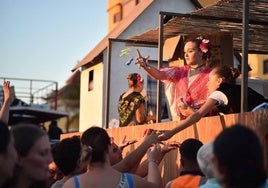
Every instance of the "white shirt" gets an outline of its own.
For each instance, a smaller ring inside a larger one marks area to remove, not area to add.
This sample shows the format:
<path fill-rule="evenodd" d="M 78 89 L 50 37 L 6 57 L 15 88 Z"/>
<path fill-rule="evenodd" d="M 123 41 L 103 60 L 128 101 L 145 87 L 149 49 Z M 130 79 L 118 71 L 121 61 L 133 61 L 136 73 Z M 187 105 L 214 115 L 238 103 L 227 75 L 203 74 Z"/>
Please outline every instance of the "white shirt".
<path fill-rule="evenodd" d="M 220 91 L 217 90 L 215 91 L 214 92 L 210 94 L 208 98 L 209 98 L 213 99 L 217 101 L 217 106 L 226 105 L 228 104 L 228 99 L 224 93 Z"/>

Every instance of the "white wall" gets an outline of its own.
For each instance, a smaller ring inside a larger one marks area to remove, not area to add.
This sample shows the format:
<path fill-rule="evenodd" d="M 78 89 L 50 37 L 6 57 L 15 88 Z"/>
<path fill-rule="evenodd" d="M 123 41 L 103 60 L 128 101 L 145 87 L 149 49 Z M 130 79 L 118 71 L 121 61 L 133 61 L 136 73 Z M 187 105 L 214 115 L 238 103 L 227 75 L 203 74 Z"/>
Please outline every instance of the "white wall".
<path fill-rule="evenodd" d="M 102 99 L 103 93 L 103 64 L 101 63 L 95 66 L 94 66 L 94 78 L 93 76 L 94 84 L 93 89 L 92 91 L 88 91 L 89 72 L 93 69 L 93 68 L 90 68 L 82 71 L 81 74 L 80 103 L 80 112 L 79 127 L 79 131 L 81 132 L 85 130 L 91 126 L 96 125 L 102 127 L 102 115 L 103 97 Z"/>

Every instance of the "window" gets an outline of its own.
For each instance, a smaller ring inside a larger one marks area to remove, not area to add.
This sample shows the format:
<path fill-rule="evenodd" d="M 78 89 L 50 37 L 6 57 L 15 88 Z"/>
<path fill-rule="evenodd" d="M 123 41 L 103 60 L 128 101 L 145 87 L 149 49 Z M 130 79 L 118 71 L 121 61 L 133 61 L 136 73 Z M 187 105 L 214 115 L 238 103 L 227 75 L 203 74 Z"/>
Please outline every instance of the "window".
<path fill-rule="evenodd" d="M 268 74 L 268 59 L 267 59 L 263 61 L 263 74 Z"/>
<path fill-rule="evenodd" d="M 88 87 L 88 91 L 92 91 L 93 89 L 93 82 L 94 74 L 94 70 L 92 70 L 89 72 L 89 76 Z"/>
<path fill-rule="evenodd" d="M 119 11 L 118 13 L 116 13 L 114 14 L 114 18 L 113 22 L 116 23 L 120 21 L 121 19 L 121 15 Z"/>

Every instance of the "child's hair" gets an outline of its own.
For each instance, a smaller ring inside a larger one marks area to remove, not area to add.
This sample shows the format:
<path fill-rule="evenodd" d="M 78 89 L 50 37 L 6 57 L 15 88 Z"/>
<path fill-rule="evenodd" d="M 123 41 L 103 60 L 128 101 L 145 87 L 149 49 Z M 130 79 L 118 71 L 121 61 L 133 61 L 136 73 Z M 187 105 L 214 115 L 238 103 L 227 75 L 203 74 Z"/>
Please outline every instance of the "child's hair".
<path fill-rule="evenodd" d="M 223 78 L 223 81 L 227 83 L 235 83 L 236 79 L 240 74 L 240 71 L 239 73 L 238 69 L 231 67 L 229 67 L 225 65 L 222 65 L 214 67 L 215 71 L 215 72 L 219 77 Z"/>

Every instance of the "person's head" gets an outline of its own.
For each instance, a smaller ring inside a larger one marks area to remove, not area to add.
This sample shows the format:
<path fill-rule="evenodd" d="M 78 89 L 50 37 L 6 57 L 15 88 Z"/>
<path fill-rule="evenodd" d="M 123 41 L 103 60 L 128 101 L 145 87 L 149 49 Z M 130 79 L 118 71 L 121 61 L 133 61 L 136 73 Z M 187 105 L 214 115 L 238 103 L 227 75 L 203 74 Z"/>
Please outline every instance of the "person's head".
<path fill-rule="evenodd" d="M 115 141 L 111 140 L 111 148 L 109 150 L 109 157 L 111 165 L 117 164 L 119 162 L 123 159 L 122 152 L 118 145 L 115 143 L 113 142 Z"/>
<path fill-rule="evenodd" d="M 208 88 L 209 92 L 210 93 L 211 93 L 217 89 L 220 85 L 220 84 L 224 82 L 227 83 L 235 83 L 236 78 L 238 77 L 240 73 L 239 73 L 237 69 L 228 67 L 225 65 L 221 65 L 214 67 L 209 74 Z"/>
<path fill-rule="evenodd" d="M 259 187 L 264 183 L 266 178 L 264 166 L 264 162 L 262 148 L 258 137 L 253 130 L 245 126 L 238 124 L 236 124 L 222 131 L 216 138 L 213 145 L 213 155 L 212 161 L 215 173 L 216 178 L 220 184 L 224 187 Z"/>
<path fill-rule="evenodd" d="M 210 58 L 211 54 L 211 45 L 209 40 L 205 39 L 198 38 L 194 38 L 194 39 L 187 40 L 184 46 L 184 57 L 186 61 L 187 65 L 200 65 L 202 64 Z"/>
<path fill-rule="evenodd" d="M 84 131 L 81 137 L 81 142 L 83 146 L 83 151 L 82 156 L 83 160 L 87 160 L 89 164 L 96 163 L 100 163 L 102 164 L 106 162 L 106 156 L 108 156 L 108 151 L 110 147 L 110 138 L 105 129 L 98 127 L 93 126 L 85 131 Z"/>
<path fill-rule="evenodd" d="M 53 184 L 58 180 L 62 179 L 64 176 L 63 174 L 58 167 L 54 161 L 52 161 L 49 165 L 49 171 L 48 180 L 48 184 L 51 186 Z M 53 148 L 52 150 L 52 156 L 53 154 Z"/>
<path fill-rule="evenodd" d="M 61 128 L 59 128 L 56 120 L 53 120 L 49 126 L 48 134 L 51 141 L 52 140 L 60 140 L 60 135 L 63 133 Z"/>
<path fill-rule="evenodd" d="M 33 183 L 39 181 L 48 181 L 48 172 L 49 174 L 48 166 L 52 161 L 51 149 L 48 136 L 46 132 L 36 125 L 28 124 L 18 124 L 11 129 L 11 132 L 14 137 L 15 143 L 15 147 L 18 154 L 17 173 L 22 174 L 26 178 L 32 180 Z"/>
<path fill-rule="evenodd" d="M 199 149 L 203 144 L 202 142 L 198 140 L 193 138 L 189 138 L 189 139 L 184 140 L 180 146 L 179 151 L 180 151 L 181 159 L 181 164 L 183 167 L 184 168 L 190 168 L 198 166 L 197 159 L 197 153 Z"/>
<path fill-rule="evenodd" d="M 16 150 L 14 146 L 14 139 L 12 135 L 10 133 L 8 127 L 8 125 L 1 121 L 0 122 L 0 167 L 1 165 L 0 172 L 0 178 L 1 176 L 0 184 L 0 188 L 4 182 L 12 177 L 13 175 L 14 168 L 17 162 L 18 158 Z"/>
<path fill-rule="evenodd" d="M 49 128 L 55 127 L 59 126 L 57 124 L 57 121 L 56 120 L 52 120 L 49 126 Z"/>
<path fill-rule="evenodd" d="M 211 163 L 211 159 L 213 154 L 213 142 L 210 142 L 206 144 L 202 145 L 198 151 L 197 156 L 198 166 L 199 164 L 200 169 L 207 178 L 214 178 L 215 176 L 213 171 L 213 167 Z"/>
<path fill-rule="evenodd" d="M 66 176 L 71 174 L 75 174 L 80 172 L 78 171 L 81 170 L 81 173 L 85 171 L 86 170 L 85 165 L 82 167 L 80 162 L 81 150 L 81 144 L 79 136 L 74 136 L 69 138 L 65 138 L 55 145 L 53 149 L 54 151 L 52 152 L 54 161 L 62 173 Z"/>
<path fill-rule="evenodd" d="M 136 73 L 131 73 L 133 74 L 129 74 L 127 77 L 128 83 L 129 88 L 138 88 L 140 89 L 140 93 L 143 89 L 144 80 L 140 74 Z"/>

